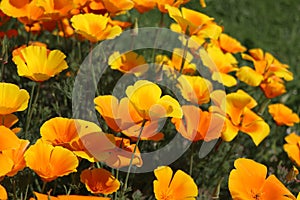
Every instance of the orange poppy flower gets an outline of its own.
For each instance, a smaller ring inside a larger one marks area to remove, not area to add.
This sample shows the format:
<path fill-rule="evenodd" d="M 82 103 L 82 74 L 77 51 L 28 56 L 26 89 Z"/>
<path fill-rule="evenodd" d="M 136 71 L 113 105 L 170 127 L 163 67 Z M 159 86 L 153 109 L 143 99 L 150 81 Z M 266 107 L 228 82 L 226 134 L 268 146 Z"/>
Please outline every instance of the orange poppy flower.
<path fill-rule="evenodd" d="M 286 140 L 287 144 L 284 144 L 283 147 L 284 151 L 288 154 L 289 158 L 293 161 L 299 166 L 300 166 L 300 136 L 293 132 L 294 133 L 292 133 L 285 137 L 285 142 Z"/>
<path fill-rule="evenodd" d="M 182 105 L 183 114 L 183 118 L 181 119 L 176 118 L 172 118 L 172 123 L 174 123 L 177 131 L 184 137 L 189 140 L 192 141 L 196 141 L 200 140 L 211 141 L 211 140 L 219 138 L 221 136 L 221 132 L 223 128 L 224 122 L 225 121 L 223 117 L 215 113 L 211 113 L 206 111 L 203 111 L 198 107 L 191 105 L 184 105 L 183 107 Z"/>
<path fill-rule="evenodd" d="M 36 22 L 41 18 L 43 14 L 43 10 L 39 7 L 36 5 L 36 1 L 34 0 L 27 0 L 23 1 L 15 0 L 2 0 L 0 4 L 0 9 L 7 15 L 12 17 L 17 18 L 23 23 L 27 25 L 31 25 L 35 22 Z"/>
<path fill-rule="evenodd" d="M 126 94 L 129 100 L 142 118 L 147 120 L 151 120 L 155 121 L 155 119 L 163 118 L 168 117 L 173 117 L 182 118 L 182 111 L 180 106 L 177 100 L 172 97 L 168 95 L 161 96 L 162 92 L 158 85 L 149 81 L 145 80 L 138 80 L 133 86 L 128 86 L 126 90 Z"/>
<path fill-rule="evenodd" d="M 154 173 L 157 179 L 158 180 L 154 180 L 153 184 L 155 197 L 158 200 L 179 200 L 188 199 L 195 200 L 198 195 L 198 190 L 197 186 L 194 181 L 189 175 L 184 172 L 180 170 L 176 171 L 176 172 L 173 177 L 173 172 L 171 168 L 167 166 L 161 166 L 154 170 Z"/>
<path fill-rule="evenodd" d="M 12 114 L 7 114 L 9 115 L 0 115 L 0 126 L 2 125 L 10 129 L 15 133 L 17 133 L 22 129 L 17 127 L 16 128 L 12 128 L 12 126 L 14 126 L 18 121 L 19 120 L 16 115 Z"/>
<path fill-rule="evenodd" d="M 283 104 L 279 103 L 275 104 L 273 104 L 268 106 L 269 112 L 272 116 L 274 120 L 278 126 L 286 125 L 289 126 L 293 126 L 295 122 L 296 123 L 299 123 L 299 116 L 295 113 L 289 108 Z"/>
<path fill-rule="evenodd" d="M 140 13 L 144 13 L 155 8 L 156 4 L 156 0 L 132 0 L 134 3 L 134 8 Z"/>
<path fill-rule="evenodd" d="M 241 131 L 249 135 L 252 139 L 255 145 L 259 145 L 262 140 L 269 134 L 270 128 L 268 124 L 260 117 L 256 113 L 251 110 L 257 103 L 252 97 L 242 90 L 238 90 L 237 92 L 228 94 L 226 97 L 226 127 L 222 134 L 222 138 L 226 141 L 230 141 L 236 137 L 239 131 Z"/>
<path fill-rule="evenodd" d="M 224 33 L 221 33 L 219 39 L 218 37 L 217 43 L 219 46 L 223 51 L 225 53 L 229 52 L 230 53 L 236 53 L 243 52 L 247 50 L 244 46 L 242 46 L 240 42 L 234 38 Z"/>
<path fill-rule="evenodd" d="M 132 0 L 102 0 L 104 6 L 110 14 L 110 15 L 114 15 L 122 13 L 131 9 L 134 7 L 134 4 Z"/>
<path fill-rule="evenodd" d="M 200 0 L 200 4 L 204 9 L 206 6 L 205 0 Z"/>
<path fill-rule="evenodd" d="M 259 199 L 262 200 L 280 199 L 284 200 L 284 199 L 288 200 L 290 199 L 297 200 L 294 196 L 274 175 L 270 175 L 270 176 L 266 178 L 267 174 L 267 167 L 250 159 L 242 158 L 238 158 L 234 163 L 235 169 L 230 172 L 228 184 L 229 189 L 233 200 L 247 199 L 248 200 L 252 199 L 255 200 Z"/>
<path fill-rule="evenodd" d="M 20 144 L 20 140 L 13 131 L 12 131 L 8 128 L 4 126 L 0 126 L 0 152 L 6 150 L 10 149 L 14 149 L 19 148 Z"/>
<path fill-rule="evenodd" d="M 267 98 L 274 98 L 283 94 L 286 93 L 285 84 L 284 86 L 284 81 L 280 78 L 274 75 L 274 76 L 269 77 L 267 81 L 260 84 L 260 87 L 263 92 Z"/>
<path fill-rule="evenodd" d="M 168 12 L 168 8 L 167 10 L 166 6 L 171 6 L 177 8 L 182 5 L 187 3 L 188 2 L 190 1 L 188 0 L 155 0 L 157 5 L 157 8 L 161 11 L 159 12 L 166 13 Z"/>
<path fill-rule="evenodd" d="M 209 68 L 212 73 L 212 79 L 218 81 L 218 82 L 223 84 L 228 87 L 230 87 L 236 85 L 237 83 L 236 79 L 231 75 L 228 73 L 233 72 L 238 70 L 237 64 L 239 63 L 237 61 L 231 53 L 223 53 L 221 49 L 218 47 L 214 45 L 209 45 L 206 50 L 209 56 L 209 58 L 208 59 L 205 55 L 201 57 L 203 60 L 203 64 Z M 202 54 L 202 50 L 201 49 L 200 54 L 201 55 Z"/>
<path fill-rule="evenodd" d="M 144 58 L 142 55 L 138 55 L 138 54 L 132 51 L 131 51 L 121 55 L 120 54 L 119 52 L 115 52 L 109 57 L 108 62 L 112 69 L 115 69 L 120 71 L 124 73 L 132 73 L 137 75 L 138 76 L 139 76 L 143 74 L 147 71 L 149 67 Z"/>
<path fill-rule="evenodd" d="M 6 115 L 19 111 L 23 111 L 28 107 L 29 97 L 30 99 L 29 94 L 26 90 L 22 89 L 21 89 L 16 85 L 9 83 L 0 83 L 0 91 L 1 95 L 0 102 L 0 115 Z"/>
<path fill-rule="evenodd" d="M 30 146 L 28 150 L 25 153 L 25 157 L 26 165 L 31 169 L 37 173 L 42 179 L 44 181 L 48 182 L 53 180 L 59 177 L 64 176 L 77 171 L 76 169 L 79 163 L 77 157 L 69 150 L 65 148 L 58 146 L 53 147 L 52 145 L 46 143 L 39 139 L 34 145 Z"/>
<path fill-rule="evenodd" d="M 48 199 L 53 200 L 110 200 L 110 198 L 106 197 L 87 196 L 75 195 L 58 195 L 57 197 L 51 196 L 49 195 L 51 194 L 43 194 L 36 192 L 34 192 L 34 194 L 36 198 L 30 198 L 30 200 L 50 200 Z"/>
<path fill-rule="evenodd" d="M 71 18 L 72 25 L 76 32 L 78 33 L 90 41 L 95 43 L 99 41 L 108 39 L 112 39 L 121 34 L 122 30 L 121 27 L 117 26 L 113 26 L 108 23 L 109 22 L 109 18 L 106 14 L 105 16 L 90 13 L 86 14 L 82 14 L 76 15 Z"/>
<path fill-rule="evenodd" d="M 76 119 L 72 119 L 57 117 L 49 120 L 44 123 L 41 127 L 40 131 L 43 141 L 50 143 L 55 146 L 62 146 L 72 151 L 78 156 L 88 160 L 95 163 L 96 159 L 89 151 L 93 151 L 93 154 L 97 154 L 97 158 L 100 158 L 100 153 L 103 152 L 103 159 L 107 157 L 109 153 L 105 153 L 106 150 L 115 148 L 114 141 L 114 137 L 110 134 L 104 134 L 99 126 L 91 122 L 83 120 Z"/>
<path fill-rule="evenodd" d="M 132 158 L 132 155 L 134 151 L 134 149 L 136 145 L 134 144 L 130 144 L 130 140 L 125 138 L 115 137 L 115 149 L 111 150 L 109 150 L 110 154 L 109 158 L 104 161 L 107 165 L 113 168 L 120 168 L 125 167 L 130 165 L 131 159 L 132 159 L 132 164 L 138 167 L 142 166 L 143 162 L 138 147 L 136 147 L 136 150 L 133 159 Z"/>
<path fill-rule="evenodd" d="M 171 24 L 171 30 L 191 36 L 192 41 L 196 41 L 199 45 L 202 45 L 205 41 L 206 38 L 208 38 L 216 40 L 222 32 L 222 28 L 219 26 L 214 22 L 214 18 L 212 18 L 202 13 L 189 9 L 182 7 L 181 12 L 178 8 L 167 5 L 166 6 L 167 11 L 168 9 L 169 16 L 177 22 L 177 24 Z"/>
<path fill-rule="evenodd" d="M 181 92 L 182 95 L 186 100 L 191 102 L 191 103 L 200 105 L 206 103 L 210 102 L 210 93 L 212 90 L 212 86 L 211 82 L 206 79 L 199 76 L 195 76 L 181 75 L 178 79 L 178 84 L 177 86 Z"/>
<path fill-rule="evenodd" d="M 117 191 L 118 190 L 120 186 L 120 182 L 108 171 L 104 169 L 99 168 L 95 168 L 93 169 L 86 169 L 81 172 L 80 178 L 81 182 L 85 184 L 87 190 L 94 194 L 103 194 L 107 195 Z"/>
<path fill-rule="evenodd" d="M 24 158 L 24 154 L 30 142 L 27 140 L 20 140 L 19 143 L 18 147 L 16 148 L 4 150 L 2 151 L 1 156 L 6 157 L 6 162 L 11 163 L 12 165 L 10 171 L 6 173 L 6 175 L 11 177 L 17 174 L 17 172 L 25 168 L 26 166 L 26 164 Z"/>
<path fill-rule="evenodd" d="M 1 185 L 0 186 L 0 199 L 5 200 L 9 199 L 8 198 L 8 196 L 5 188 Z"/>
<path fill-rule="evenodd" d="M 53 77 L 59 73 L 63 70 L 69 68 L 65 60 L 64 60 L 66 56 L 62 52 L 58 50 L 54 50 L 50 51 L 46 47 L 42 46 L 35 46 L 31 45 L 27 47 L 20 50 L 20 54 L 15 54 L 12 59 L 17 66 L 19 76 L 24 76 L 34 81 L 41 82 L 45 81 Z"/>
<path fill-rule="evenodd" d="M 164 71 L 171 71 L 173 74 L 173 70 L 175 70 L 184 74 L 194 74 L 196 70 L 196 65 L 190 62 L 193 60 L 193 57 L 191 53 L 187 52 L 186 53 L 186 57 L 184 58 L 185 60 L 183 66 L 182 66 L 183 58 L 184 54 L 184 50 L 183 49 L 175 48 L 173 51 L 171 59 L 164 55 L 157 55 L 156 58 L 156 63 L 161 66 Z M 181 65 L 182 67 L 182 69 L 181 70 Z"/>
<path fill-rule="evenodd" d="M 47 17 L 48 17 L 54 20 L 58 20 L 69 15 L 69 13 L 74 7 L 73 0 L 62 0 L 58 1 L 50 0 L 38 0 L 36 4 L 37 6 L 41 7 L 44 11 L 44 16 Z"/>

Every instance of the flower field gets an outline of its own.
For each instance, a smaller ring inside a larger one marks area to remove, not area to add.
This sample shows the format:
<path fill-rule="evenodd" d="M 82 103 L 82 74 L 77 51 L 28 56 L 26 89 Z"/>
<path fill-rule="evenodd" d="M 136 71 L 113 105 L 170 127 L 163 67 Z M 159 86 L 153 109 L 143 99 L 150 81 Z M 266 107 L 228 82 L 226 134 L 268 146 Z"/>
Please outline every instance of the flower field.
<path fill-rule="evenodd" d="M 220 0 L 45 0 L 0 0 L 0 7 L 0 95 L 0 199 L 59 200 L 87 199 L 138 200 L 230 199 L 237 200 L 300 200 L 300 188 L 298 176 L 300 167 L 300 149 L 298 92 L 300 88 L 297 81 L 300 77 L 297 67 L 299 61 L 297 37 L 299 30 L 299 6 L 291 1 L 279 0 L 276 4 L 271 0 L 259 2 L 231 0 L 227 2 Z"/>

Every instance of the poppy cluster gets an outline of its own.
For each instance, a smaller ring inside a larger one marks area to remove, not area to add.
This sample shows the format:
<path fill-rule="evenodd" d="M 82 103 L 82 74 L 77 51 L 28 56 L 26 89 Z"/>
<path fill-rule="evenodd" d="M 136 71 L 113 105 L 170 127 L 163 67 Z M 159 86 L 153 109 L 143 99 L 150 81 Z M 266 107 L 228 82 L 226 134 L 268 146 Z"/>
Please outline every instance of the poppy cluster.
<path fill-rule="evenodd" d="M 151 181 L 152 188 L 150 196 L 159 200 L 171 200 L 196 199 L 202 196 L 202 184 L 192 172 L 199 171 L 194 162 L 195 149 L 204 144 L 218 143 L 215 152 L 225 145 L 232 145 L 231 151 L 237 143 L 243 148 L 256 148 L 274 146 L 278 141 L 273 142 L 271 136 L 275 134 L 272 125 L 281 128 L 290 127 L 281 139 L 287 142 L 280 148 L 284 153 L 290 165 L 295 164 L 286 177 L 288 182 L 297 183 L 298 166 L 300 168 L 300 137 L 293 128 L 300 122 L 298 114 L 280 98 L 287 91 L 285 83 L 294 79 L 288 65 L 281 62 L 270 53 L 258 48 L 248 49 L 235 38 L 224 32 L 224 28 L 212 17 L 184 6 L 190 0 L 25 0 L 1 0 L 0 5 L 0 27 L 15 18 L 19 26 L 17 33 L 10 29 L 0 33 L 0 38 L 19 37 L 26 41 L 11 48 L 8 56 L 14 66 L 11 77 L 3 76 L 6 65 L 3 61 L 0 88 L 0 180 L 0 199 L 23 197 L 32 199 L 129 199 L 138 193 L 129 185 L 131 170 L 144 166 L 143 153 L 150 149 L 154 151 L 165 145 L 177 134 L 186 143 L 191 145 L 190 170 L 188 174 L 185 166 L 157 166 Z M 91 120 L 87 117 L 73 117 L 68 113 L 60 113 L 60 104 L 70 109 L 70 93 L 62 88 L 68 88 L 66 84 L 74 81 L 72 74 L 85 73 L 78 69 L 83 54 L 82 49 L 90 49 L 96 44 L 119 37 L 125 30 L 131 29 L 133 38 L 138 33 L 139 21 L 131 17 L 131 12 L 141 15 L 154 9 L 162 14 L 160 26 L 164 27 L 163 18 L 167 16 L 172 21 L 168 28 L 178 34 L 178 41 L 182 46 L 174 48 L 172 52 L 156 51 L 131 50 L 126 52 L 115 51 L 101 64 L 109 66 L 105 75 L 109 80 L 113 80 L 121 74 L 133 77 L 134 82 L 129 81 L 120 86 L 124 89 L 118 94 L 111 91 L 97 91 L 92 102 L 98 122 Z M 231 171 L 227 169 L 228 192 L 234 200 L 265 199 L 296 199 L 294 192 L 276 175 L 268 175 L 266 166 L 251 159 L 237 157 L 249 157 L 235 153 L 233 159 L 226 155 L 221 163 L 228 161 Z M 11 190 L 7 183 L 7 179 L 16 184 L 18 176 L 29 176 L 27 191 L 17 190 L 15 185 Z M 215 194 L 207 195 L 218 200 L 221 185 L 221 181 L 216 188 Z M 200 0 L 200 4 L 204 9 L 207 5 L 204 0 Z M 63 41 L 64 45 L 55 46 L 55 41 Z M 26 88 L 33 84 L 30 96 Z M 212 153 L 207 161 L 215 159 Z M 147 198 L 142 196 L 133 199 L 142 199 Z M 203 177 L 215 179 L 205 174 Z M 53 107 L 55 112 L 47 111 Z M 35 85 L 39 88 L 35 94 Z M 69 96 L 63 99 L 61 95 Z"/>

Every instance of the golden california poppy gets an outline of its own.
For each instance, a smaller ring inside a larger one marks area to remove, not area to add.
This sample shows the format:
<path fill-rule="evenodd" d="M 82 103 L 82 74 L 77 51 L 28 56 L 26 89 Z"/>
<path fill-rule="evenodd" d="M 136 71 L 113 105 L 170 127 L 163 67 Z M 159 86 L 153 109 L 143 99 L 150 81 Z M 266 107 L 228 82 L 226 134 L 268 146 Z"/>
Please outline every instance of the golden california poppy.
<path fill-rule="evenodd" d="M 299 123 L 299 116 L 295 113 L 288 107 L 283 104 L 279 103 L 275 104 L 272 104 L 268 106 L 269 112 L 272 116 L 277 125 L 280 126 L 284 125 L 289 126 L 293 126 L 295 122 L 296 123 Z"/>
<path fill-rule="evenodd" d="M 81 172 L 80 178 L 81 182 L 85 184 L 87 190 L 94 194 L 103 194 L 107 195 L 117 191 L 118 190 L 120 186 L 120 182 L 108 171 L 102 168 L 96 168 L 92 169 L 86 169 Z"/>
<path fill-rule="evenodd" d="M 132 165 L 134 165 L 138 167 L 142 166 L 143 162 L 139 149 L 136 145 L 137 144 L 130 144 L 130 140 L 125 138 L 115 137 L 115 149 L 107 151 L 110 152 L 110 156 L 104 161 L 107 165 L 113 168 L 120 168 L 128 166 L 132 160 Z M 135 147 L 136 147 L 136 150 L 132 159 L 132 155 Z"/>
<path fill-rule="evenodd" d="M 9 199 L 8 198 L 6 190 L 1 184 L 0 187 L 0 199 L 5 200 Z"/>
<path fill-rule="evenodd" d="M 120 54 L 119 52 L 115 52 L 109 57 L 108 62 L 112 69 L 115 69 L 120 71 L 124 73 L 132 73 L 137 75 L 138 76 L 142 75 L 144 73 L 148 70 L 149 67 L 144 58 L 142 55 L 138 55 L 138 54 L 132 51 L 128 52 L 127 52 L 121 55 Z"/>
<path fill-rule="evenodd" d="M 129 10 L 133 8 L 134 4 L 135 3 L 131 0 L 102 0 L 103 4 L 106 9 L 110 14 L 110 15 L 114 15 L 122 13 Z"/>
<path fill-rule="evenodd" d="M 216 113 L 211 113 L 206 111 L 202 111 L 199 107 L 192 105 L 182 105 L 183 114 L 183 118 L 181 119 L 176 118 L 172 118 L 172 123 L 174 123 L 177 131 L 184 137 L 191 141 L 195 141 L 202 140 L 208 141 L 219 138 L 225 122 L 224 118 L 220 115 Z"/>
<path fill-rule="evenodd" d="M 90 196 L 72 195 L 58 195 L 57 197 L 51 196 L 49 195 L 51 194 L 43 194 L 36 192 L 34 192 L 34 194 L 36 198 L 30 198 L 30 200 L 62 200 L 109 200 L 112 198 L 104 197 Z"/>
<path fill-rule="evenodd" d="M 0 91 L 1 95 L 0 102 L 0 115 L 6 115 L 19 111 L 23 111 L 27 108 L 29 100 L 29 94 L 26 90 L 22 89 L 21 89 L 16 85 L 9 83 L 0 83 Z"/>
<path fill-rule="evenodd" d="M 198 195 L 198 190 L 197 186 L 192 178 L 187 174 L 181 170 L 176 171 L 176 172 L 173 177 L 173 172 L 171 168 L 167 166 L 160 166 L 154 170 L 155 178 L 156 176 L 157 180 L 154 180 L 153 184 L 155 197 L 158 200 L 182 200 L 186 199 L 195 200 Z"/>
<path fill-rule="evenodd" d="M 284 200 L 296 200 L 295 196 L 273 175 L 271 175 L 266 178 L 267 174 L 267 167 L 250 159 L 242 158 L 238 158 L 234 163 L 235 168 L 230 172 L 228 184 L 229 189 L 233 200 L 251 200 L 251 199 L 255 200 L 259 199 L 260 200 L 273 200 L 277 199 Z"/>
<path fill-rule="evenodd" d="M 232 53 L 237 53 L 246 51 L 246 48 L 238 41 L 234 38 L 224 33 L 221 33 L 219 38 L 218 39 L 218 44 L 223 51 L 224 51 L 225 54 L 227 52 Z"/>
<path fill-rule="evenodd" d="M 146 12 L 155 8 L 156 4 L 156 0 L 132 0 L 134 3 L 134 7 L 138 12 L 142 13 Z"/>
<path fill-rule="evenodd" d="M 45 16 L 54 20 L 58 20 L 69 15 L 69 13 L 74 7 L 73 0 L 62 0 L 58 1 L 50 0 L 38 0 L 36 3 L 37 6 L 41 7 L 44 11 L 44 16 Z"/>
<path fill-rule="evenodd" d="M 42 82 L 47 80 L 56 75 L 62 71 L 68 68 L 68 66 L 65 60 L 65 54 L 58 50 L 54 50 L 50 51 L 46 47 L 42 46 L 35 46 L 31 45 L 25 48 L 20 51 L 22 55 L 16 54 L 12 59 L 17 66 L 19 76 L 24 76 L 34 81 L 38 82 Z"/>
<path fill-rule="evenodd" d="M 289 158 L 295 162 L 299 167 L 300 165 L 300 136 L 293 132 L 294 133 L 292 133 L 285 137 L 285 140 L 287 143 L 283 145 L 283 147 L 284 151 L 288 154 Z"/>
<path fill-rule="evenodd" d="M 12 114 L 7 114 L 9 115 L 0 115 L 0 125 L 2 125 L 12 130 L 13 132 L 17 133 L 22 129 L 17 127 L 15 128 L 12 127 L 19 121 L 17 120 L 19 120 L 16 115 Z"/>
<path fill-rule="evenodd" d="M 89 151 L 93 151 L 94 154 L 97 154 L 97 159 L 103 156 L 103 160 L 107 155 L 109 153 L 105 153 L 106 150 L 115 148 L 114 143 L 114 139 L 113 135 L 103 133 L 100 127 L 94 123 L 85 120 L 64 118 L 62 117 L 57 117 L 51 119 L 47 121 L 41 126 L 40 131 L 43 141 L 47 142 L 55 146 L 62 146 L 72 151 L 78 156 L 88 160 L 95 163 L 96 159 Z M 103 154 L 101 156 L 100 154 L 102 150 Z"/>
<path fill-rule="evenodd" d="M 177 86 L 181 92 L 181 94 L 186 100 L 191 102 L 191 103 L 200 105 L 206 103 L 210 102 L 210 93 L 212 90 L 212 85 L 210 81 L 206 79 L 199 76 L 182 75 L 178 78 L 178 82 Z"/>
<path fill-rule="evenodd" d="M 165 95 L 161 97 L 162 91 L 156 84 L 146 80 L 138 80 L 133 86 L 128 86 L 126 90 L 126 94 L 129 100 L 142 118 L 148 120 L 153 120 L 161 118 L 169 117 L 173 117 L 182 118 L 182 111 L 180 106 L 177 100 L 172 97 L 168 95 Z"/>
<path fill-rule="evenodd" d="M 168 8 L 167 10 L 166 6 L 171 6 L 177 8 L 182 5 L 188 2 L 190 0 L 155 0 L 156 4 L 157 4 L 157 8 L 163 13 L 167 13 L 168 12 Z"/>
<path fill-rule="evenodd" d="M 114 25 L 116 26 L 113 26 L 108 23 L 109 22 L 109 18 L 106 14 L 105 16 L 91 13 L 87 13 L 89 14 L 80 14 L 76 15 L 71 18 L 72 25 L 76 32 L 78 33 L 90 41 L 95 43 L 99 41 L 108 39 L 112 39 L 121 34 L 122 30 L 120 26 Z"/>
<path fill-rule="evenodd" d="M 13 131 L 8 128 L 4 126 L 0 126 L 0 152 L 9 149 L 13 149 L 18 148 L 20 144 L 20 140 Z"/>
<path fill-rule="evenodd" d="M 55 146 L 55 147 L 51 145 L 46 143 L 39 139 L 34 145 L 30 146 L 28 150 L 25 153 L 25 157 L 26 165 L 31 169 L 37 173 L 42 179 L 44 181 L 48 182 L 53 180 L 59 177 L 64 176 L 77 171 L 76 169 L 79 163 L 77 157 L 69 150 L 60 146 Z"/>

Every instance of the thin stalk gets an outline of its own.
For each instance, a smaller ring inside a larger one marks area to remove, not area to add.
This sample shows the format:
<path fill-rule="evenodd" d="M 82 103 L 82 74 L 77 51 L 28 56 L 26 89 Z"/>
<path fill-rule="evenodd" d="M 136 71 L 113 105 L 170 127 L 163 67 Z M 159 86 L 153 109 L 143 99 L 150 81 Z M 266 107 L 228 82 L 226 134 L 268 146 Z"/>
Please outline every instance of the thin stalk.
<path fill-rule="evenodd" d="M 115 176 L 117 181 L 119 178 L 119 169 L 116 169 L 116 175 Z M 115 192 L 114 197 L 115 200 L 119 197 L 118 196 L 117 192 Z"/>
<path fill-rule="evenodd" d="M 195 143 L 193 141 L 191 145 L 191 149 L 190 164 L 189 175 L 192 176 L 193 166 L 194 151 L 195 147 Z"/>
<path fill-rule="evenodd" d="M 27 42 L 26 43 L 28 47 L 31 37 L 31 29 L 32 25 L 28 25 L 29 27 L 29 29 L 27 35 Z"/>
<path fill-rule="evenodd" d="M 26 119 L 25 132 L 25 139 L 27 135 L 27 134 L 30 124 L 32 117 L 33 112 L 37 104 L 37 101 L 39 96 L 41 85 L 41 83 L 38 83 L 38 86 L 36 94 L 34 99 L 32 103 L 32 96 L 34 95 L 35 85 L 35 83 L 32 88 L 30 102 L 29 101 L 29 106 Z"/>
<path fill-rule="evenodd" d="M 180 68 L 180 72 L 179 70 L 180 73 L 178 74 L 181 74 L 183 70 L 186 59 L 187 53 L 188 48 L 189 38 L 187 38 L 186 43 L 184 49 L 182 60 L 182 62 Z M 182 36 L 185 37 L 185 35 Z"/>
<path fill-rule="evenodd" d="M 127 186 L 128 182 L 131 169 L 133 160 L 135 155 L 136 150 L 138 146 L 141 136 L 141 135 L 143 131 L 144 126 L 146 122 L 145 118 L 142 123 L 140 131 L 138 136 L 137 141 L 132 154 L 128 169 L 125 180 L 123 189 L 121 197 L 122 196 L 123 198 L 127 189 Z"/>
<path fill-rule="evenodd" d="M 43 181 L 42 190 L 41 188 L 41 193 L 43 193 L 45 191 L 47 182 L 45 181 Z"/>

